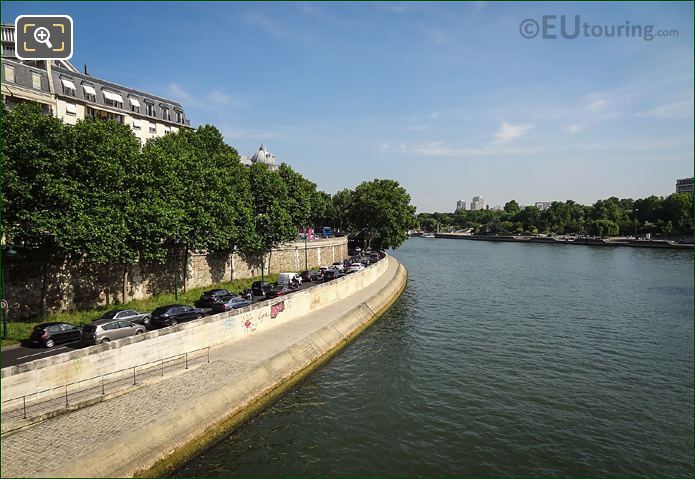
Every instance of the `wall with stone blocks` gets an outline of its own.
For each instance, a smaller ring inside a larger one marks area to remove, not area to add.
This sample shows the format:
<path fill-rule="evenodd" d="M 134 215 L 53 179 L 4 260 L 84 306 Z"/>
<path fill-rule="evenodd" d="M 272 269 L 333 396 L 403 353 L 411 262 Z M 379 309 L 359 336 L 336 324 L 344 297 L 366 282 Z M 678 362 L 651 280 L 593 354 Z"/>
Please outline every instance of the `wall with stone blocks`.
<path fill-rule="evenodd" d="M 45 287 L 45 312 L 52 312 L 85 309 L 122 302 L 124 298 L 123 285 L 125 281 L 125 300 L 142 299 L 157 294 L 173 291 L 178 259 L 179 285 L 183 289 L 203 287 L 216 283 L 262 275 L 260 258 L 250 258 L 235 254 L 190 254 L 187 262 L 184 254 L 177 258 L 172 257 L 163 263 L 142 262 L 134 265 L 99 264 L 81 259 L 70 258 L 54 259 L 47 264 L 44 252 L 31 252 L 8 260 L 5 265 L 5 279 L 7 286 L 7 297 L 10 304 L 9 321 L 40 315 L 42 291 Z M 266 256 L 264 261 L 266 272 L 300 271 L 305 268 L 305 242 L 294 242 L 278 248 Z M 308 241 L 306 258 L 309 268 L 325 265 L 348 257 L 346 237 Z"/>
<path fill-rule="evenodd" d="M 29 394 L 28 403 L 62 394 L 62 390 L 52 390 L 68 384 L 153 362 L 202 348 L 230 344 L 245 337 L 301 317 L 343 299 L 360 290 L 368 287 L 388 271 L 400 266 L 396 260 L 388 256 L 377 263 L 350 275 L 275 299 L 230 312 L 222 313 L 124 339 L 80 349 L 14 366 L 3 368 L 0 372 L 0 385 L 4 408 L 14 409 L 16 405 L 12 400 Z"/>

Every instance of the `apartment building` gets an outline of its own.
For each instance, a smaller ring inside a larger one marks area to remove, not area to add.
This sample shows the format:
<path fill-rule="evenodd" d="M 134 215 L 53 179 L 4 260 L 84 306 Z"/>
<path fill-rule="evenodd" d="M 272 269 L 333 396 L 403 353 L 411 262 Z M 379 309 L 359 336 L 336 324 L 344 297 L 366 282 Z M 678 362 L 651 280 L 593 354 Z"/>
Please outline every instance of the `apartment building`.
<path fill-rule="evenodd" d="M 177 131 L 181 128 L 190 128 L 190 124 L 181 105 L 174 101 L 94 77 L 88 74 L 86 70 L 82 73 L 67 60 L 53 61 L 22 61 L 16 57 L 14 49 L 14 25 L 3 24 L 1 33 L 2 43 L 2 81 L 1 90 L 3 103 L 10 108 L 23 101 L 35 101 L 42 105 L 46 113 L 54 115 L 68 124 L 76 124 L 78 120 L 87 118 L 112 119 L 130 127 L 143 144 L 149 139 Z"/>

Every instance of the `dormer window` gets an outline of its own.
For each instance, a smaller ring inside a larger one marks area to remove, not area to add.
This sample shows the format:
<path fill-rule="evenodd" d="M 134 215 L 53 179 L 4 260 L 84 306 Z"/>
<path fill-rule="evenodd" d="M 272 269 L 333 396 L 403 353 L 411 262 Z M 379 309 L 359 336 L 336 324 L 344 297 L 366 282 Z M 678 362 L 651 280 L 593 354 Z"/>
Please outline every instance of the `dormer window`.
<path fill-rule="evenodd" d="M 92 102 L 96 102 L 96 92 L 93 86 L 85 83 L 82 84 L 85 99 Z"/>
<path fill-rule="evenodd" d="M 104 99 L 104 103 L 109 106 L 111 106 L 119 108 L 123 108 L 123 99 L 120 95 L 116 93 L 103 90 Z"/>
<path fill-rule="evenodd" d="M 176 110 L 176 122 L 179 123 L 184 123 L 184 115 L 182 111 L 178 110 Z"/>
<path fill-rule="evenodd" d="M 141 104 L 140 103 L 138 99 L 133 97 L 128 97 L 129 102 L 131 111 L 138 113 L 140 113 Z"/>
<path fill-rule="evenodd" d="M 146 113 L 148 116 L 155 117 L 155 107 L 154 103 L 151 103 L 146 101 Z"/>
<path fill-rule="evenodd" d="M 65 78 L 61 78 L 61 82 L 63 86 L 63 95 L 75 97 L 76 95 L 76 88 L 74 83 L 69 79 Z"/>
<path fill-rule="evenodd" d="M 169 108 L 165 107 L 162 107 L 162 118 L 165 120 L 170 121 L 171 119 L 170 112 Z"/>

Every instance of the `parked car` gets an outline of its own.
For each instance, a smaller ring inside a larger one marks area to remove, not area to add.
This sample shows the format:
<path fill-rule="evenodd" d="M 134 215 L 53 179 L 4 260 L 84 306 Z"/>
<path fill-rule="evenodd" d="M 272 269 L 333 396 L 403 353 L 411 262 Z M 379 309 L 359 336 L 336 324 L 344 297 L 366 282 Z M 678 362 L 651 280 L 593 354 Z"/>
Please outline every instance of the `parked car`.
<path fill-rule="evenodd" d="M 34 327 L 30 336 L 31 343 L 41 345 L 39 346 L 50 348 L 56 344 L 70 342 L 79 340 L 81 335 L 81 328 L 73 324 L 58 322 L 50 322 L 40 324 Z"/>
<path fill-rule="evenodd" d="M 287 285 L 291 284 L 293 280 L 297 280 L 300 285 L 302 280 L 300 275 L 296 273 L 290 272 L 279 273 L 277 284 L 280 285 Z"/>
<path fill-rule="evenodd" d="M 196 319 L 203 317 L 205 313 L 203 310 L 186 305 L 175 304 L 160 307 L 154 310 L 151 315 L 150 324 L 152 328 L 160 328 L 175 325 L 179 323 Z"/>
<path fill-rule="evenodd" d="M 331 280 L 336 279 L 342 276 L 342 274 L 335 269 L 329 269 L 323 273 L 323 282 L 326 282 Z"/>
<path fill-rule="evenodd" d="M 264 296 L 266 291 L 272 289 L 273 285 L 264 281 L 255 281 L 252 285 L 252 292 L 254 296 Z"/>
<path fill-rule="evenodd" d="M 235 295 L 229 295 L 223 297 L 216 303 L 212 307 L 213 312 L 217 313 L 224 312 L 244 307 L 253 304 L 253 300 L 247 300 Z"/>
<path fill-rule="evenodd" d="M 375 251 L 370 253 L 369 258 L 371 263 L 374 263 L 380 260 L 380 256 L 378 252 Z"/>
<path fill-rule="evenodd" d="M 337 261 L 339 262 L 334 262 L 331 267 L 332 268 L 338 270 L 339 272 L 343 272 L 344 270 L 344 266 L 343 262 Z"/>
<path fill-rule="evenodd" d="M 312 274 L 316 272 L 309 270 L 305 270 L 307 271 L 302 271 L 300 274 L 300 276 L 303 282 L 312 282 Z"/>
<path fill-rule="evenodd" d="M 232 294 L 231 292 L 225 289 L 215 289 L 206 291 L 201 295 L 200 299 L 195 302 L 193 306 L 200 308 L 211 308 L 224 297 Z"/>
<path fill-rule="evenodd" d="M 265 292 L 265 297 L 268 299 L 274 298 L 280 296 L 285 295 L 295 290 L 291 288 L 287 285 L 278 285 Z"/>
<path fill-rule="evenodd" d="M 361 271 L 366 268 L 365 267 L 362 263 L 356 262 L 354 263 L 352 263 L 349 268 L 349 271 L 354 272 Z"/>
<path fill-rule="evenodd" d="M 83 343 L 90 344 L 106 343 L 114 340 L 141 334 L 145 333 L 146 329 L 144 325 L 135 323 L 130 321 L 114 319 L 99 319 L 83 327 L 81 338 Z"/>
<path fill-rule="evenodd" d="M 319 282 L 323 281 L 323 271 L 312 271 L 311 274 L 311 281 L 314 282 Z"/>
<path fill-rule="evenodd" d="M 111 320 L 115 319 L 128 321 L 139 324 L 146 325 L 149 323 L 150 313 L 140 313 L 136 311 L 132 310 L 120 309 L 115 309 L 105 313 L 92 322 L 96 322 L 102 320 Z"/>

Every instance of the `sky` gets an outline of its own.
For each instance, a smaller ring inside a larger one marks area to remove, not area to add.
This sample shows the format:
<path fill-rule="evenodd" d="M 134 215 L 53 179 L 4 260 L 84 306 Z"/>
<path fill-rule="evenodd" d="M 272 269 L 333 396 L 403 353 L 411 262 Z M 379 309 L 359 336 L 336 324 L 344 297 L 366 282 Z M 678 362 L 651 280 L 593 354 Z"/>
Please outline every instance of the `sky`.
<path fill-rule="evenodd" d="M 376 178 L 393 178 L 406 188 L 419 212 L 454 211 L 457 200 L 482 195 L 491 207 L 513 199 L 522 204 L 572 199 L 585 205 L 610 196 L 635 198 L 673 193 L 676 178 L 693 176 L 693 2 L 540 3 L 462 2 L 287 3 L 159 2 L 2 2 L 2 21 L 12 23 L 19 14 L 69 14 L 74 19 L 74 66 L 88 64 L 91 75 L 181 102 L 192 125 L 214 124 L 240 153 L 251 156 L 263 141 L 270 151 L 329 193 Z M 575 16 L 579 16 L 581 33 L 577 38 L 525 38 L 529 19 L 542 26 L 544 16 L 557 16 L 546 20 L 547 34 L 559 33 L 559 20 L 564 14 L 572 34 Z M 608 37 L 594 29 L 621 26 L 648 26 L 668 32 L 649 41 L 643 35 Z"/>

